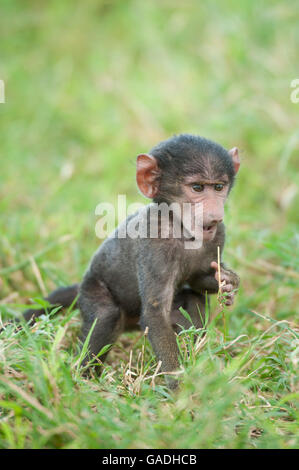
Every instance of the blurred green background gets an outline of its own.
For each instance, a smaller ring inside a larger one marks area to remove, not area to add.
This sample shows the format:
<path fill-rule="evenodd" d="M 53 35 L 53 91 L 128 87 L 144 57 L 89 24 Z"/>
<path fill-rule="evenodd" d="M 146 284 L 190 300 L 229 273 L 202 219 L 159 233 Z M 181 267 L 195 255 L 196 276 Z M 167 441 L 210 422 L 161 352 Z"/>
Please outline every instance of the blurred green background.
<path fill-rule="evenodd" d="M 89 0 L 82 2 L 56 0 L 48 2 L 35 1 L 0 0 L 0 77 L 5 83 L 5 104 L 0 104 L 0 299 L 17 314 L 20 310 L 12 306 L 52 289 L 55 285 L 79 281 L 100 241 L 95 236 L 95 207 L 100 201 L 117 202 L 117 194 L 126 194 L 128 203 L 145 200 L 138 194 L 135 182 L 135 157 L 161 140 L 182 132 L 195 133 L 216 141 L 227 148 L 238 146 L 243 164 L 226 209 L 227 245 L 225 260 L 240 273 L 243 285 L 229 320 L 231 337 L 244 332 L 249 335 L 267 327 L 249 312 L 256 311 L 277 320 L 295 321 L 297 305 L 298 257 L 296 231 L 298 224 L 299 105 L 291 102 L 291 81 L 299 76 L 299 9 L 297 1 L 193 1 Z M 32 263 L 25 264 L 28 257 L 38 255 L 36 261 L 41 278 L 36 275 Z M 67 242 L 61 244 L 61 236 L 72 235 Z"/>
<path fill-rule="evenodd" d="M 232 247 L 239 250 L 243 257 L 251 256 L 246 243 L 259 243 L 260 237 L 273 232 L 280 234 L 292 226 L 298 212 L 295 196 L 296 166 L 298 162 L 299 136 L 298 123 L 299 105 L 290 101 L 290 81 L 298 77 L 299 35 L 299 14 L 297 2 L 215 1 L 158 2 L 89 0 L 85 2 L 53 1 L 49 2 L 2 0 L 0 20 L 1 42 L 0 76 L 6 86 L 6 103 L 0 106 L 1 132 L 1 166 L 0 177 L 1 243 L 11 259 L 2 256 L 1 265 L 10 264 L 68 232 L 77 240 L 50 256 L 68 276 L 77 280 L 98 243 L 94 233 L 96 204 L 103 201 L 115 202 L 117 193 L 128 195 L 128 203 L 139 199 L 135 183 L 135 158 L 138 153 L 149 150 L 155 143 L 176 133 L 191 132 L 210 138 L 228 148 L 239 146 L 242 159 L 241 172 L 230 202 L 228 232 Z"/>

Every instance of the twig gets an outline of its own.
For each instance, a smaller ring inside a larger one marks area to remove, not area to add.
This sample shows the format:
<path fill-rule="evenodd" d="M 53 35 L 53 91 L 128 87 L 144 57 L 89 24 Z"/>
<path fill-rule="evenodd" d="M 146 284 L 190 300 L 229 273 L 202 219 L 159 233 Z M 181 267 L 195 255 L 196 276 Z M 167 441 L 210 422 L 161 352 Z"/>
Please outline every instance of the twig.
<path fill-rule="evenodd" d="M 220 257 L 220 246 L 217 246 L 217 254 L 218 272 L 218 300 L 220 304 L 221 302 L 222 289 L 221 280 L 221 276 Z M 222 306 L 222 312 L 223 324 L 224 340 L 226 343 L 226 322 L 224 310 L 223 305 Z"/>
<path fill-rule="evenodd" d="M 217 246 L 217 255 L 218 271 L 218 295 L 220 292 L 220 294 L 222 293 L 221 284 L 221 277 L 220 273 L 221 275 L 220 266 L 220 246 Z"/>
<path fill-rule="evenodd" d="M 162 361 L 159 361 L 157 366 L 152 377 L 151 384 L 152 387 L 155 391 L 155 379 L 157 376 L 162 364 Z"/>

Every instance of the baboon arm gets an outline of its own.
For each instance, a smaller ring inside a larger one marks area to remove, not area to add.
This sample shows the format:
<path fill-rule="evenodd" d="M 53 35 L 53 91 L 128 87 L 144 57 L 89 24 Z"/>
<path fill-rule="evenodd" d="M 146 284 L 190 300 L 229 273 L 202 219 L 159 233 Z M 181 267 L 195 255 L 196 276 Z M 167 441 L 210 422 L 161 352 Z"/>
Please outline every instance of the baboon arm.
<path fill-rule="evenodd" d="M 144 253 L 140 260 L 138 270 L 139 289 L 141 297 L 142 307 L 140 326 L 144 329 L 148 328 L 148 336 L 158 360 L 162 360 L 162 371 L 167 372 L 173 372 L 179 368 L 178 349 L 175 335 L 171 323 L 171 313 L 174 297 L 177 273 L 177 265 L 174 257 L 169 259 L 169 253 L 165 251 L 158 254 L 151 252 Z M 168 376 L 168 382 L 171 388 L 175 382 Z M 148 256 L 156 262 L 144 262 Z M 168 259 L 168 266 L 166 263 L 166 256 Z M 168 267 L 161 270 L 161 266 Z"/>

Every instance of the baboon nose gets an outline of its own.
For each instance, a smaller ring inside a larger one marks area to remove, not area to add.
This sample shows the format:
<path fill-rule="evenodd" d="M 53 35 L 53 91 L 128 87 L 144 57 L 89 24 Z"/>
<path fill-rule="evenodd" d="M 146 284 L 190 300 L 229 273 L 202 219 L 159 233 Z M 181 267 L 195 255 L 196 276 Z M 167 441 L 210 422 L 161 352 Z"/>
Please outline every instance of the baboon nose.
<path fill-rule="evenodd" d="M 223 220 L 223 216 L 221 215 L 218 216 L 214 214 L 213 215 L 209 217 L 207 221 L 209 225 L 215 225 L 222 222 Z"/>
<path fill-rule="evenodd" d="M 214 214 L 205 220 L 204 219 L 203 228 L 205 230 L 209 230 L 207 231 L 214 229 L 217 225 L 223 221 L 223 217 L 221 215 L 217 216 L 218 215 Z"/>

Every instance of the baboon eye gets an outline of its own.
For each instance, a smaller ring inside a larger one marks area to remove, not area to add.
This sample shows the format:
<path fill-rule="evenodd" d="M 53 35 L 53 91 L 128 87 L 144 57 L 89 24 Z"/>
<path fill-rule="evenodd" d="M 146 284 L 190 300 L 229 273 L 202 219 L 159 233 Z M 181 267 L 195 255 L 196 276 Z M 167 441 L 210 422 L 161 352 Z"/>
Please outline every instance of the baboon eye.
<path fill-rule="evenodd" d="M 218 191 L 222 191 L 222 190 L 224 186 L 223 184 L 215 184 L 214 187 L 215 190 Z"/>
<path fill-rule="evenodd" d="M 204 189 L 204 185 L 202 184 L 193 184 L 192 187 L 193 190 L 197 192 L 202 192 Z"/>

